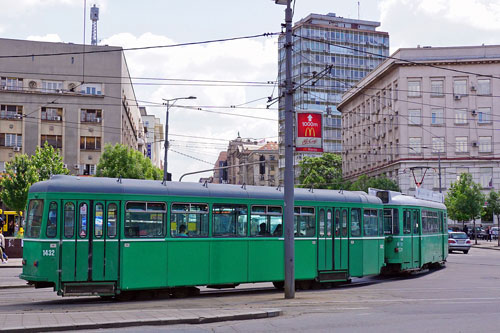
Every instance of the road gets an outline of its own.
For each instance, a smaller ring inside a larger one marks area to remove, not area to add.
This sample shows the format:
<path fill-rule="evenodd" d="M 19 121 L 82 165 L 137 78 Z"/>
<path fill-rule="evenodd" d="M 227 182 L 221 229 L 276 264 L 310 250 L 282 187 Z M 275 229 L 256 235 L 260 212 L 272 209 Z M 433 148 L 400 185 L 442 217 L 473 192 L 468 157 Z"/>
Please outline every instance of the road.
<path fill-rule="evenodd" d="M 259 291 L 244 291 L 233 293 L 177 299 L 150 299 L 127 302 L 111 302 L 92 297 L 78 298 L 60 298 L 49 289 L 0 289 L 0 314 L 8 313 L 65 311 L 69 312 L 88 311 L 116 311 L 125 310 L 150 311 L 154 309 L 233 308 L 280 308 L 283 312 L 282 317 L 234 322 L 223 322 L 199 325 L 157 326 L 108 330 L 136 332 L 164 330 L 187 332 L 198 331 L 233 332 L 305 331 L 370 332 L 475 332 L 497 331 L 500 326 L 500 251 L 472 248 L 468 255 L 456 253 L 450 255 L 446 268 L 410 277 L 383 278 L 377 277 L 354 280 L 352 285 L 323 290 L 299 291 L 294 300 L 283 300 L 283 294 L 272 289 L 269 284 L 245 285 L 246 288 L 258 287 L 263 289 Z M 19 269 L 1 268 L 0 279 L 11 275 Z"/>

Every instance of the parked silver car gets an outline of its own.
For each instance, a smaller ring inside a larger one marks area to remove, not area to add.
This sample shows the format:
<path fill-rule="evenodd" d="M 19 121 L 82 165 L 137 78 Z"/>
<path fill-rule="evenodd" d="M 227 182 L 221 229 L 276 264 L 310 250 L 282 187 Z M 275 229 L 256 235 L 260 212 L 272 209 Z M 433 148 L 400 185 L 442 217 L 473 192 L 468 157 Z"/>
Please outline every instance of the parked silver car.
<path fill-rule="evenodd" d="M 462 232 L 449 232 L 448 235 L 448 252 L 450 253 L 455 250 L 457 251 L 461 251 L 465 254 L 467 254 L 468 253 L 471 246 L 471 242 L 469 238 L 466 233 Z"/>

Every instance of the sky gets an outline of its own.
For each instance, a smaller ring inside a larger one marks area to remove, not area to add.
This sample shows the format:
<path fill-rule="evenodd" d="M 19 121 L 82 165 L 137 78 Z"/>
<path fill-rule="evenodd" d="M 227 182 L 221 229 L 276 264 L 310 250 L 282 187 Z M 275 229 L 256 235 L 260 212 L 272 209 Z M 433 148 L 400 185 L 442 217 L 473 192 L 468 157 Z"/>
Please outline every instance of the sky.
<path fill-rule="evenodd" d="M 227 149 L 228 141 L 238 136 L 265 141 L 277 141 L 278 126 L 276 104 L 266 110 L 267 97 L 276 97 L 277 88 L 270 83 L 252 87 L 245 83 L 214 85 L 213 81 L 260 82 L 277 81 L 277 37 L 260 37 L 235 41 L 160 49 L 125 52 L 131 77 L 172 79 L 164 81 L 136 80 L 135 90 L 137 99 L 147 106 L 148 113 L 158 116 L 164 125 L 166 107 L 153 106 L 165 99 L 196 95 L 197 100 L 180 100 L 170 109 L 168 169 L 176 181 L 184 173 L 212 168 L 219 152 Z M 89 18 L 90 7 L 95 3 L 100 9 L 98 28 L 99 44 L 125 47 L 123 48 L 196 42 L 279 32 L 284 21 L 284 6 L 277 5 L 271 0 L 218 0 L 212 1 L 144 0 L 140 1 L 122 0 L 0 0 L 0 38 L 24 39 L 60 42 L 84 43 L 84 18 L 86 22 L 86 43 L 90 43 L 91 22 Z M 322 14 L 335 13 L 340 16 L 381 22 L 380 30 L 389 32 L 391 53 L 402 47 L 431 46 L 457 46 L 491 44 L 500 44 L 500 0 L 369 0 L 359 1 L 297 0 L 295 4 L 294 23 L 312 13 Z M 185 177 L 186 181 L 196 181 L 211 174 L 206 173 Z M 212 80 L 209 84 L 180 80 Z M 195 106 L 202 110 L 188 109 L 184 106 Z M 84 16 L 84 3 L 88 9 Z"/>

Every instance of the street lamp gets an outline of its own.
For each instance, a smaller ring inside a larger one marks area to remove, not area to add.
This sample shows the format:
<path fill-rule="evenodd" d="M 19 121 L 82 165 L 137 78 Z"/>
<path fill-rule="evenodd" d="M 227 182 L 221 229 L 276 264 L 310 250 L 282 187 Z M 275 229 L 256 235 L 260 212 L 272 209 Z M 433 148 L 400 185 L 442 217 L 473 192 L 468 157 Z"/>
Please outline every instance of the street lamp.
<path fill-rule="evenodd" d="M 188 97 L 182 97 L 170 99 L 164 99 L 162 100 L 166 102 L 162 104 L 167 105 L 166 116 L 165 130 L 164 157 L 164 168 L 163 183 L 166 183 L 167 179 L 167 154 L 169 146 L 168 138 L 169 120 L 169 111 L 170 107 L 174 105 L 176 101 L 186 99 L 194 99 L 198 98 L 194 96 L 190 96 Z"/>

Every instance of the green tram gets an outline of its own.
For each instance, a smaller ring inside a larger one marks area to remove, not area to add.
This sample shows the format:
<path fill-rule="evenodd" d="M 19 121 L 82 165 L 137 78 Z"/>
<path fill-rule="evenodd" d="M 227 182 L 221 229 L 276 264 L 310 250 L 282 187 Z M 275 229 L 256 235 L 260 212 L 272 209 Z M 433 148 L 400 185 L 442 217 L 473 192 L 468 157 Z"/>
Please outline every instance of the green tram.
<path fill-rule="evenodd" d="M 386 237 L 385 244 L 385 260 L 386 266 L 382 268 L 384 272 L 392 272 L 411 271 L 425 269 L 430 267 L 444 264 L 448 255 L 448 243 L 446 206 L 440 202 L 418 199 L 414 197 L 404 195 L 399 192 L 370 189 L 369 193 L 380 198 L 384 205 L 384 233 Z"/>

